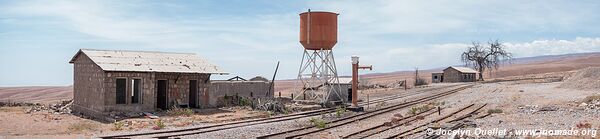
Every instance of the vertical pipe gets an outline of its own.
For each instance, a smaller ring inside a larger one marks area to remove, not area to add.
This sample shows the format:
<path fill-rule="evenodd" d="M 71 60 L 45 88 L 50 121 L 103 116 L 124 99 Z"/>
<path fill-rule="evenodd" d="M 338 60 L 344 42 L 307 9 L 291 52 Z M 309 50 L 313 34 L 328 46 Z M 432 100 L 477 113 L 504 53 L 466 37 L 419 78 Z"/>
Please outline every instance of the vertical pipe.
<path fill-rule="evenodd" d="M 353 107 L 357 107 L 357 99 L 358 81 L 358 62 L 359 64 L 358 57 L 356 56 L 352 56 L 352 105 Z"/>
<path fill-rule="evenodd" d="M 310 16 L 311 14 L 309 13 L 311 13 L 310 9 L 308 9 L 307 22 L 307 31 L 306 29 L 307 37 L 307 44 L 310 44 L 310 26 L 311 22 L 310 18 L 311 20 Z"/>

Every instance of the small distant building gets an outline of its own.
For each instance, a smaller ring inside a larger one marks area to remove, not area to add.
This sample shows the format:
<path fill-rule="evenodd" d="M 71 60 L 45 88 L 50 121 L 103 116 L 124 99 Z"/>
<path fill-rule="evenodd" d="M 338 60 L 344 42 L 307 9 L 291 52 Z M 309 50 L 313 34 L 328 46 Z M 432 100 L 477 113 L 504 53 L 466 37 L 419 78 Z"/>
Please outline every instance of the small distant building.
<path fill-rule="evenodd" d="M 203 107 L 210 107 L 209 99 L 210 76 L 213 74 L 227 74 L 218 67 L 192 53 L 181 53 L 138 51 L 108 50 L 80 49 L 69 62 L 74 65 L 74 102 L 73 109 L 86 115 L 99 116 L 106 114 L 108 112 L 127 112 L 163 110 L 171 108 L 171 106 L 182 106 L 198 108 Z"/>
<path fill-rule="evenodd" d="M 432 73 L 432 83 L 449 82 L 447 83 L 458 82 L 475 82 L 476 80 L 476 75 L 478 72 L 470 68 L 464 67 L 455 67 L 451 66 L 443 70 L 443 73 L 437 72 Z"/>
<path fill-rule="evenodd" d="M 339 83 L 340 89 L 341 87 L 340 94 L 343 96 L 341 97 L 345 97 L 345 98 L 341 100 L 350 101 L 351 101 L 352 83 L 352 78 L 350 77 L 339 77 Z"/>

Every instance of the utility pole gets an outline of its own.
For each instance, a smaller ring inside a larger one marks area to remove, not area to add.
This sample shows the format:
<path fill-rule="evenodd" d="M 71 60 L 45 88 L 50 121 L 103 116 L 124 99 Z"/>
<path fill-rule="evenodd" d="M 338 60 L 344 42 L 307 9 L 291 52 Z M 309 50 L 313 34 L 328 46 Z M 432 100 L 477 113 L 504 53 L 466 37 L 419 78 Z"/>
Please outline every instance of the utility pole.
<path fill-rule="evenodd" d="M 416 87 L 418 84 L 418 67 L 415 67 L 415 79 L 414 86 Z"/>

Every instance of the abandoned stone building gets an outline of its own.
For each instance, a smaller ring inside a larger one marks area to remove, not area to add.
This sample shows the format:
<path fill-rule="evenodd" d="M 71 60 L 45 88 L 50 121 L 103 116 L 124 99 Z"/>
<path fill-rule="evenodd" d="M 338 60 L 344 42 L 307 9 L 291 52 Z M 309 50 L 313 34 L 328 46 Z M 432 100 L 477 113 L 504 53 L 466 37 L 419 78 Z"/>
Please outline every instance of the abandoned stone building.
<path fill-rule="evenodd" d="M 476 75 L 478 72 L 470 68 L 464 67 L 455 67 L 451 66 L 443 70 L 443 72 L 433 72 L 432 75 L 432 83 L 449 82 L 447 83 L 458 82 L 475 82 L 476 80 Z"/>
<path fill-rule="evenodd" d="M 167 109 L 173 106 L 191 107 L 196 108 L 211 107 L 209 102 L 210 78 L 212 74 L 227 74 L 218 67 L 192 53 L 178 53 L 139 51 L 104 50 L 80 49 L 69 62 L 74 65 L 74 101 L 73 110 L 79 112 L 90 115 L 99 114 L 101 115 L 107 112 L 120 111 L 153 111 L 161 109 Z"/>

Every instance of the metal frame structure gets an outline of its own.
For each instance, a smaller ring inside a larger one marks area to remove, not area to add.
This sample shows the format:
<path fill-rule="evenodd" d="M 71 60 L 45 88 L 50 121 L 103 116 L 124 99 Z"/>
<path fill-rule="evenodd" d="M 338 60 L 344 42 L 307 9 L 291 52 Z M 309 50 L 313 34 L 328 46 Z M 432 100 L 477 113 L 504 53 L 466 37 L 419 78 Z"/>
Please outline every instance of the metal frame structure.
<path fill-rule="evenodd" d="M 341 88 L 339 84 L 339 80 L 336 66 L 332 50 L 311 50 L 305 49 L 303 55 L 298 75 L 298 80 L 300 80 L 302 87 L 299 94 L 303 95 L 298 95 L 293 99 L 298 100 L 312 100 L 316 101 L 320 103 L 325 103 L 329 101 L 329 97 L 333 95 L 337 96 L 341 101 L 345 101 L 342 97 L 341 92 Z M 296 88 L 298 88 L 298 84 L 296 84 Z"/>

